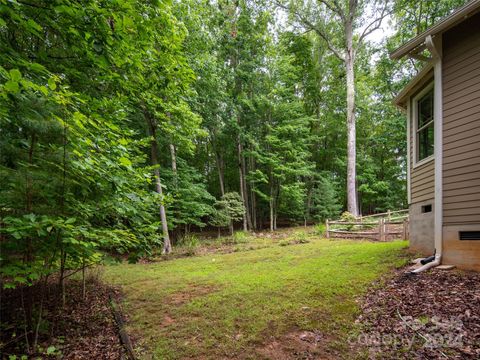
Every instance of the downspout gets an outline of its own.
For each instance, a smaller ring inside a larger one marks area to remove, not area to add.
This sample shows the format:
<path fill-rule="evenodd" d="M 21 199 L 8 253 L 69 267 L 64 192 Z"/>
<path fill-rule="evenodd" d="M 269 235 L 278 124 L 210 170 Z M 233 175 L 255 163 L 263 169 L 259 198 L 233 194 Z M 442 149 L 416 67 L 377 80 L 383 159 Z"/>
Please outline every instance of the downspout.
<path fill-rule="evenodd" d="M 432 56 L 432 60 L 434 64 L 434 152 L 435 156 L 434 179 L 435 186 L 434 223 L 434 234 L 435 254 L 434 260 L 424 265 L 417 269 L 412 271 L 412 273 L 418 273 L 437 266 L 441 264 L 442 257 L 443 243 L 443 173 L 443 109 L 442 76 L 442 40 L 441 35 L 436 37 L 435 42 L 429 34 L 424 41 Z"/>

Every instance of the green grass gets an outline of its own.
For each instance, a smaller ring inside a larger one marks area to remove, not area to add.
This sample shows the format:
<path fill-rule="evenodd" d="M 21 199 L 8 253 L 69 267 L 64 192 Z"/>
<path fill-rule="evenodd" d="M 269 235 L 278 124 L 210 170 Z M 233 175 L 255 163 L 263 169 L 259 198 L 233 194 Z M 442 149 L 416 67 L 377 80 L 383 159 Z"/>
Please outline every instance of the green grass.
<path fill-rule="evenodd" d="M 366 291 L 372 281 L 391 269 L 402 265 L 405 261 L 402 255 L 407 243 L 403 241 L 384 243 L 339 240 L 331 241 L 308 234 L 291 233 L 289 239 L 308 237 L 308 243 L 291 242 L 289 246 L 281 246 L 272 239 L 263 240 L 265 247 L 253 250 L 222 254 L 217 253 L 140 265 L 123 264 L 106 268 L 105 279 L 114 284 L 121 285 L 125 294 L 124 309 L 130 318 L 130 331 L 141 340 L 146 352 L 153 353 L 155 359 L 174 359 L 194 357 L 212 359 L 229 357 L 250 358 L 255 359 L 259 358 L 258 350 L 272 338 L 280 339 L 290 332 L 301 330 L 319 331 L 328 335 L 331 342 L 327 345 L 347 356 L 346 337 L 353 327 L 353 323 L 358 311 L 356 298 Z M 249 239 L 254 244 L 263 242 L 261 238 Z"/>

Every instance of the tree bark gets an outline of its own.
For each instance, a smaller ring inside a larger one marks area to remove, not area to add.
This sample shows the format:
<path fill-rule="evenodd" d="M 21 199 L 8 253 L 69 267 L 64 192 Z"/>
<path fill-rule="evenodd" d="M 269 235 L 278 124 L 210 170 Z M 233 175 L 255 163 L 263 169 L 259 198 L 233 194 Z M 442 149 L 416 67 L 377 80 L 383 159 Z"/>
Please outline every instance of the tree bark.
<path fill-rule="evenodd" d="M 270 231 L 273 231 L 274 229 L 274 195 L 273 184 L 271 183 L 270 195 L 270 199 L 269 203 L 270 207 Z"/>
<path fill-rule="evenodd" d="M 239 171 L 240 190 L 240 194 L 245 208 L 245 211 L 243 215 L 243 229 L 244 231 L 248 231 L 248 224 L 247 220 L 248 214 L 248 205 L 246 199 L 246 195 L 244 183 L 245 180 L 243 172 L 242 161 L 242 146 L 239 138 L 237 141 L 238 167 Z"/>
<path fill-rule="evenodd" d="M 172 169 L 172 170 L 174 177 L 174 185 L 176 188 L 178 184 L 177 171 L 176 151 L 175 145 L 171 143 L 169 146 L 171 155 Z"/>
<path fill-rule="evenodd" d="M 160 203 L 159 207 L 160 217 L 162 225 L 162 230 L 164 242 L 163 249 L 162 253 L 167 254 L 171 252 L 172 248 L 168 230 L 168 226 L 165 207 L 163 203 L 164 199 L 160 175 L 158 157 L 158 145 L 156 135 L 156 125 L 154 121 L 146 109 L 144 109 L 144 116 L 147 121 L 150 133 L 151 139 L 151 163 L 154 168 L 155 186 L 156 191 L 160 196 Z"/>
<path fill-rule="evenodd" d="M 250 187 L 250 195 L 251 199 L 250 203 L 251 207 L 251 217 L 252 225 L 251 229 L 256 230 L 257 228 L 257 224 L 256 203 L 255 182 L 254 184 L 253 182 Z M 255 161 L 255 160 L 252 155 L 249 158 L 250 169 L 254 172 L 256 168 Z"/>
<path fill-rule="evenodd" d="M 221 196 L 225 195 L 224 176 L 224 169 L 223 158 L 219 152 L 217 151 L 215 151 L 216 156 L 217 170 L 218 168 L 219 183 Z"/>
<path fill-rule="evenodd" d="M 353 25 L 351 21 L 349 21 L 345 24 L 346 40 L 345 67 L 346 67 L 347 119 L 347 207 L 349 212 L 358 217 L 357 195 L 356 186 L 356 129 L 355 106 L 355 85 L 354 68 L 355 58 L 353 46 Z"/>

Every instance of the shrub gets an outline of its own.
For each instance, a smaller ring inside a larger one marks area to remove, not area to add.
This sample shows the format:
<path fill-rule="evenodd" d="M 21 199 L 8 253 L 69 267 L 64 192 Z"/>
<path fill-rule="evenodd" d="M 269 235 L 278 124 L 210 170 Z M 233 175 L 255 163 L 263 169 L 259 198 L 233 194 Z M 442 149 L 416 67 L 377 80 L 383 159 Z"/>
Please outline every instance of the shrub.
<path fill-rule="evenodd" d="M 238 243 L 243 243 L 247 242 L 249 237 L 249 233 L 244 231 L 238 231 L 234 233 L 232 237 L 233 243 L 237 244 Z"/>
<path fill-rule="evenodd" d="M 315 233 L 320 236 L 323 237 L 326 235 L 326 224 L 322 223 L 320 223 L 316 225 L 315 229 Z"/>

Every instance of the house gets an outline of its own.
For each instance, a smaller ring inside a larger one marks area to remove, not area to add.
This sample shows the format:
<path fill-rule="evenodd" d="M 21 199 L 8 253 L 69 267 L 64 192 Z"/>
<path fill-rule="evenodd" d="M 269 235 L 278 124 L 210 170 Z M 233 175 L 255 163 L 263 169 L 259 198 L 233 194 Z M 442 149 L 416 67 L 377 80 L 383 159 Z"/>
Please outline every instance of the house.
<path fill-rule="evenodd" d="M 396 96 L 395 103 L 406 112 L 407 118 L 408 159 L 407 163 L 408 195 L 410 222 L 410 245 L 412 250 L 428 255 L 435 253 L 435 260 L 425 268 L 447 263 L 465 269 L 480 270 L 480 0 L 473 0 L 391 53 L 392 60 L 408 57 L 427 61 L 427 66 Z"/>

